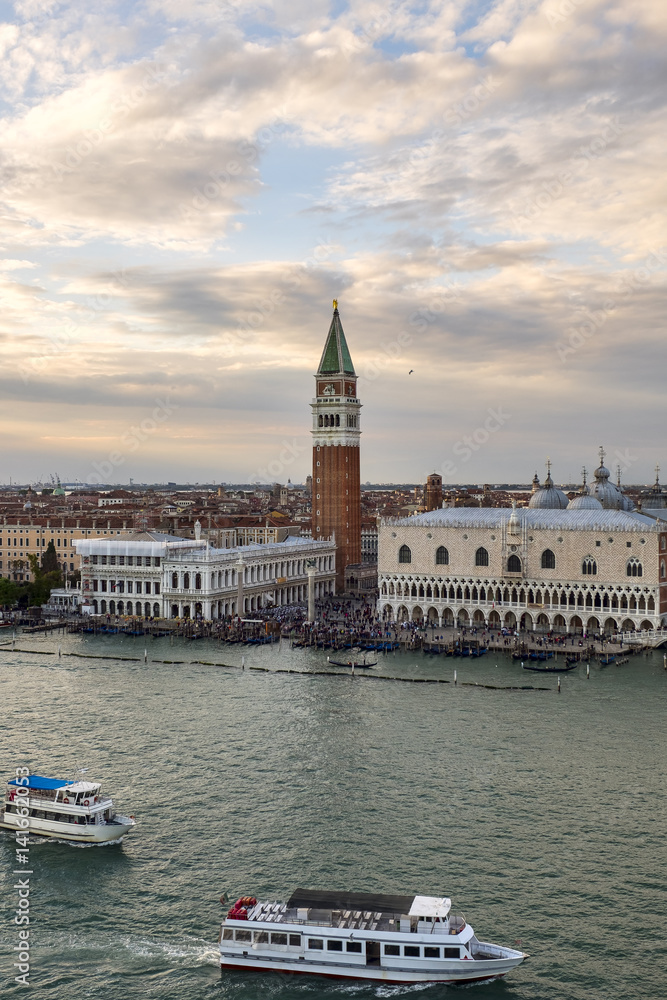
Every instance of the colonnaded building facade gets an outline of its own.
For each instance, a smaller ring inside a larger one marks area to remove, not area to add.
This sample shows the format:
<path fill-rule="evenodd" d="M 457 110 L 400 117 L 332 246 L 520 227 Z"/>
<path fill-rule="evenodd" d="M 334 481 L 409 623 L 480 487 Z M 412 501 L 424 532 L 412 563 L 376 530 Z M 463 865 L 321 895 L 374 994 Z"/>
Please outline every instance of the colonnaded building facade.
<path fill-rule="evenodd" d="M 651 516 L 635 511 L 617 487 L 609 482 L 609 474 L 602 464 L 595 474 L 596 482 L 571 501 L 554 486 L 549 475 L 543 488 L 536 484 L 529 508 L 440 508 L 412 517 L 382 521 L 379 530 L 379 610 L 386 619 L 426 621 L 440 625 L 489 625 L 565 632 L 652 629 L 667 623 L 667 509 Z"/>
<path fill-rule="evenodd" d="M 81 558 L 82 607 L 94 614 L 138 615 L 148 617 L 220 619 L 230 615 L 242 615 L 268 607 L 307 601 L 309 578 L 312 574 L 316 598 L 332 595 L 335 585 L 335 541 L 293 538 L 281 543 L 254 544 L 228 549 L 215 549 L 202 539 L 188 540 L 150 531 L 122 538 L 78 540 L 74 543 Z"/>

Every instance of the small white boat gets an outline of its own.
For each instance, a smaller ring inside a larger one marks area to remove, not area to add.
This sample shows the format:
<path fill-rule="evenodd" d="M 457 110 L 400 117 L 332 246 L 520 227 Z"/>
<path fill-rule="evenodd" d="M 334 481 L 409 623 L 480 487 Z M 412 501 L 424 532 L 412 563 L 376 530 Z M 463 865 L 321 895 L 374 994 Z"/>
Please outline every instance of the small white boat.
<path fill-rule="evenodd" d="M 464 916 L 452 914 L 450 898 L 338 892 L 297 889 L 287 903 L 259 902 L 253 897 L 242 897 L 229 911 L 222 924 L 220 939 L 221 968 L 286 972 L 394 983 L 465 983 L 497 979 L 525 961 L 526 953 L 498 945 L 479 941 Z"/>
<path fill-rule="evenodd" d="M 0 827 L 26 834 L 87 843 L 103 843 L 117 840 L 129 832 L 135 825 L 135 818 L 113 814 L 113 803 L 111 797 L 101 794 L 101 783 L 51 778 L 33 774 L 12 779 L 7 784 L 4 802 L 0 812 Z"/>

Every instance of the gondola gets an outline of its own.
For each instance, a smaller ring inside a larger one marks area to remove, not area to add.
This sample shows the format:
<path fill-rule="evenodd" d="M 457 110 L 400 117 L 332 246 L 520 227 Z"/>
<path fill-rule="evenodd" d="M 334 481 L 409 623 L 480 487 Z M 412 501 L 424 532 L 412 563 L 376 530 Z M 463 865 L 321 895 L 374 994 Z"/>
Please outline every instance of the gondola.
<path fill-rule="evenodd" d="M 336 666 L 352 668 L 353 667 L 358 669 L 369 668 L 377 665 L 378 660 L 373 662 L 343 661 L 337 661 L 327 657 L 327 662 L 332 665 Z"/>
<path fill-rule="evenodd" d="M 578 662 L 568 663 L 567 660 L 564 666 L 541 666 L 529 664 L 522 664 L 524 670 L 536 672 L 542 672 L 558 674 L 571 671 L 578 666 Z"/>

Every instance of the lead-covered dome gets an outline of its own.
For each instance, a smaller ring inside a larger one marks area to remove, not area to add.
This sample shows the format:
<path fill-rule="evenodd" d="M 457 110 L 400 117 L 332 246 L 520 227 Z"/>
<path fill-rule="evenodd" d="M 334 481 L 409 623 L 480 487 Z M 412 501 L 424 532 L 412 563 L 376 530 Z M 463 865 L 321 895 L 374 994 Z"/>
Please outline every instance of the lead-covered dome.
<path fill-rule="evenodd" d="M 528 506 L 534 509 L 566 509 L 568 505 L 568 498 L 564 492 L 556 488 L 553 482 L 549 469 L 544 485 L 535 491 L 530 498 Z"/>
<path fill-rule="evenodd" d="M 567 508 L 568 510 L 585 509 L 602 509 L 602 505 L 600 501 L 594 497 L 588 494 L 579 494 L 569 501 Z"/>
<path fill-rule="evenodd" d="M 619 487 L 610 482 L 610 471 L 603 465 L 604 451 L 601 446 L 600 451 L 600 466 L 594 471 L 595 481 L 589 488 L 589 495 L 598 500 L 604 509 L 617 510 L 633 510 L 634 506 L 623 494 Z"/>
<path fill-rule="evenodd" d="M 568 504 L 568 510 L 589 509 L 602 509 L 602 505 L 599 500 L 589 494 L 587 483 L 587 472 L 585 466 L 582 470 L 582 477 L 583 481 L 579 492 Z"/>

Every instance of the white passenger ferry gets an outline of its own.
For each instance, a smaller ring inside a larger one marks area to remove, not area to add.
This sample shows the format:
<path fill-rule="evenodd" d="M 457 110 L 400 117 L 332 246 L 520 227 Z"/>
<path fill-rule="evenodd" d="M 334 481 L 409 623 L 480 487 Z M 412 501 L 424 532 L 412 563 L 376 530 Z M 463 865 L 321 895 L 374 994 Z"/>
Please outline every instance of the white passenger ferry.
<path fill-rule="evenodd" d="M 287 903 L 259 902 L 253 897 L 242 897 L 229 911 L 222 924 L 220 939 L 221 968 L 274 971 L 398 983 L 420 983 L 427 982 L 464 983 L 500 978 L 527 958 L 523 952 L 478 940 L 464 916 L 452 914 L 450 898 L 338 892 L 297 889 Z"/>
<path fill-rule="evenodd" d="M 101 784 L 97 782 L 77 781 L 45 777 L 33 774 L 22 778 L 14 778 L 8 782 L 3 806 L 0 810 L 0 827 L 28 834 L 86 843 L 101 843 L 117 840 L 129 832 L 135 824 L 135 818 L 113 814 L 113 803 L 110 797 L 101 793 Z"/>

